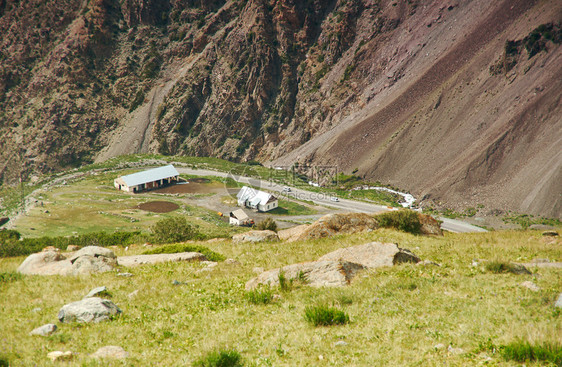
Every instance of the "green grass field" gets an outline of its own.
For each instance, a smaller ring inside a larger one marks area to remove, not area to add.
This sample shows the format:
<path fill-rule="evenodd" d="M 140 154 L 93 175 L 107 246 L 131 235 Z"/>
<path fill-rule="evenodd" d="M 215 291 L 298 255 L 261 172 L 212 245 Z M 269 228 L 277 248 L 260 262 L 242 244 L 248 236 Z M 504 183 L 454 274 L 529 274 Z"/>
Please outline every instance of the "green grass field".
<path fill-rule="evenodd" d="M 232 244 L 229 240 L 202 244 L 214 251 L 239 261 L 239 266 L 222 262 L 211 272 L 198 272 L 202 264 L 170 263 L 126 269 L 135 275 L 130 278 L 117 277 L 113 272 L 83 277 L 23 276 L 0 283 L 0 320 L 3 330 L 0 346 L 1 354 L 15 365 L 50 365 L 45 355 L 52 350 L 70 350 L 79 354 L 69 365 L 92 365 L 87 355 L 105 345 L 120 345 L 132 354 L 129 359 L 113 365 L 188 365 L 210 350 L 232 348 L 238 351 L 249 366 L 280 365 L 288 366 L 329 365 L 461 366 L 487 364 L 501 366 L 514 366 L 519 364 L 504 360 L 500 353 L 489 349 L 486 344 L 504 345 L 519 339 L 535 342 L 562 343 L 562 314 L 554 309 L 553 302 L 562 289 L 562 280 L 559 269 L 531 269 L 535 274 L 528 276 L 489 273 L 484 267 L 470 267 L 472 259 L 500 259 L 523 262 L 536 258 L 562 259 L 561 247 L 543 243 L 540 233 L 531 231 L 500 231 L 481 234 L 447 234 L 443 237 L 421 237 L 389 230 L 378 230 L 373 232 L 298 243 Z M 332 250 L 373 240 L 395 242 L 420 256 L 441 263 L 442 267 L 405 265 L 361 273 L 347 288 L 311 288 L 300 284 L 289 291 L 272 290 L 281 297 L 267 304 L 255 304 L 249 301 L 244 290 L 244 283 L 254 276 L 253 268 L 257 266 L 267 269 L 302 261 L 312 260 Z M 107 286 L 115 303 L 123 310 L 122 316 L 113 321 L 90 325 L 62 324 L 53 336 L 46 338 L 28 336 L 29 330 L 49 322 L 55 322 L 58 309 L 67 303 L 81 299 L 90 289 L 101 285 Z M 337 307 L 350 316 L 350 324 L 327 327 L 313 327 L 304 318 L 305 308 L 319 304 Z M 24 258 L 0 259 L 0 272 L 13 272 Z M 532 280 L 542 289 L 538 293 L 519 286 L 526 280 Z M 126 254 L 141 253 L 144 248 L 132 246 Z M 337 341 L 344 341 L 346 345 L 334 346 Z M 125 255 L 124 249 L 117 249 L 118 255 Z M 173 285 L 175 279 L 183 284 Z"/>

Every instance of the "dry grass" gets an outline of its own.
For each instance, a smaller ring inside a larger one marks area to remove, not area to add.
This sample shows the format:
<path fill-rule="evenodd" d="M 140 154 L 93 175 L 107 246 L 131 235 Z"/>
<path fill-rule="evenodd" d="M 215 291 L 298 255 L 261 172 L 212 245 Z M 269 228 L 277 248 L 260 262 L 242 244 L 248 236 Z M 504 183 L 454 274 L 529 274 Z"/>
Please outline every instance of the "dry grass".
<path fill-rule="evenodd" d="M 553 301 L 562 289 L 562 280 L 557 269 L 533 269 L 537 276 L 489 273 L 482 267 L 470 267 L 472 259 L 502 259 L 515 262 L 524 262 L 536 257 L 561 260 L 561 248 L 541 243 L 539 232 L 495 232 L 480 234 L 448 234 L 441 238 L 415 236 L 390 230 L 380 230 L 369 233 L 296 243 L 233 244 L 229 241 L 203 244 L 212 250 L 239 260 L 241 265 L 221 263 L 212 272 L 196 272 L 202 265 L 183 263 L 148 265 L 127 269 L 135 275 L 130 278 L 117 277 L 113 272 L 85 277 L 51 277 L 29 276 L 0 284 L 0 321 L 3 335 L 0 339 L 0 350 L 16 365 L 49 365 L 45 355 L 52 350 L 71 350 L 79 354 L 71 365 L 90 363 L 87 355 L 105 345 L 120 345 L 132 354 L 124 365 L 188 365 L 210 350 L 237 349 L 249 365 L 386 365 L 478 365 L 490 356 L 495 365 L 506 366 L 515 364 L 479 346 L 491 339 L 498 346 L 522 339 L 543 342 L 561 343 L 562 317 L 553 309 Z M 288 292 L 279 292 L 282 299 L 269 304 L 254 305 L 248 302 L 244 285 L 254 274 L 252 269 L 258 265 L 267 269 L 301 261 L 312 260 L 334 249 L 375 240 L 395 242 L 420 256 L 441 263 L 441 267 L 406 265 L 366 272 L 358 276 L 349 287 L 338 289 L 296 287 Z M 50 338 L 31 337 L 27 333 L 37 326 L 56 321 L 57 312 L 64 304 L 81 299 L 91 288 L 107 285 L 115 303 L 124 311 L 122 317 L 110 322 L 88 325 L 59 325 L 59 331 Z M 332 305 L 343 309 L 352 320 L 351 324 L 330 328 L 316 328 L 308 324 L 303 317 L 305 308 L 316 304 Z M 24 258 L 0 259 L 0 272 L 13 271 Z M 532 292 L 519 286 L 522 281 L 531 279 L 541 288 L 540 292 Z M 463 349 L 464 353 L 456 354 L 447 352 L 448 345 Z M 140 253 L 143 247 L 132 247 L 127 253 Z M 342 339 L 347 345 L 333 346 Z M 181 281 L 183 285 L 173 285 L 174 280 Z M 136 296 L 127 296 L 138 289 Z M 434 347 L 444 343 L 444 349 Z"/>

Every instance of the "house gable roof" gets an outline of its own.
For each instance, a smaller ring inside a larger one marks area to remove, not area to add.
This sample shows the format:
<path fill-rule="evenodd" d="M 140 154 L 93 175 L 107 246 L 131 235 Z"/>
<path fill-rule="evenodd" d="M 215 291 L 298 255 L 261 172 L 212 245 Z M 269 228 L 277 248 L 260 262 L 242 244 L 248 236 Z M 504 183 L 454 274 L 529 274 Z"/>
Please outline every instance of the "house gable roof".
<path fill-rule="evenodd" d="M 238 200 L 240 204 L 241 204 L 247 201 L 249 202 L 251 206 L 264 205 L 277 199 L 272 194 L 262 191 L 256 190 L 249 187 L 245 186 L 241 188 L 241 189 L 237 195 Z"/>
<path fill-rule="evenodd" d="M 169 165 L 160 167 L 140 172 L 135 173 L 128 175 L 120 177 L 126 185 L 130 187 L 135 186 L 142 184 L 172 177 L 179 176 L 178 172 L 173 165 Z"/>

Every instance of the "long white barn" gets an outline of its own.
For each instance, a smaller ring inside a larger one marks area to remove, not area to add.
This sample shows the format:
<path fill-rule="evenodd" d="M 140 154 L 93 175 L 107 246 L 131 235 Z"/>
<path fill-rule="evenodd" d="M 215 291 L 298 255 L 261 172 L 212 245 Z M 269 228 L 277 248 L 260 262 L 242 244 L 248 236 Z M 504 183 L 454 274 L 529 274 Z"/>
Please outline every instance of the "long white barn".
<path fill-rule="evenodd" d="M 273 195 L 269 193 L 261 191 L 245 186 L 243 186 L 237 195 L 238 205 L 264 212 L 274 209 L 278 207 L 278 199 Z"/>
<path fill-rule="evenodd" d="M 157 188 L 169 184 L 173 182 L 177 182 L 179 178 L 179 174 L 173 165 L 168 165 L 166 166 L 160 167 L 119 177 L 114 180 L 114 186 L 119 190 L 136 193 L 142 191 Z"/>

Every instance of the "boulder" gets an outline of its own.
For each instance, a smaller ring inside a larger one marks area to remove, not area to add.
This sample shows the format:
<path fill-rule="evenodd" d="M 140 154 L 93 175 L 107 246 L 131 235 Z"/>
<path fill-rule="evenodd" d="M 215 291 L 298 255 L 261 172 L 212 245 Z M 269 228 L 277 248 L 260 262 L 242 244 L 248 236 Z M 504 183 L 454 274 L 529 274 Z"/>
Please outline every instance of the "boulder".
<path fill-rule="evenodd" d="M 59 321 L 64 323 L 77 322 L 85 323 L 105 321 L 122 312 L 114 303 L 108 300 L 97 297 L 83 299 L 83 300 L 71 303 L 64 306 L 59 310 L 58 317 Z"/>
<path fill-rule="evenodd" d="M 546 231 L 542 232 L 542 236 L 547 236 L 554 237 L 559 236 L 559 233 L 557 231 L 551 230 Z"/>
<path fill-rule="evenodd" d="M 101 287 L 97 287 L 91 290 L 84 298 L 88 298 L 101 296 L 104 295 L 108 295 L 109 293 L 106 287 L 107 286 L 99 286 Z"/>
<path fill-rule="evenodd" d="M 162 262 L 175 261 L 206 261 L 207 259 L 203 254 L 196 252 L 182 252 L 184 253 L 160 254 L 140 255 L 136 255 L 119 257 L 118 260 L 119 265 L 123 266 L 130 267 L 143 264 L 153 264 Z"/>
<path fill-rule="evenodd" d="M 233 236 L 233 242 L 265 242 L 278 241 L 279 238 L 276 232 L 269 230 L 254 230 L 243 233 L 237 234 Z"/>
<path fill-rule="evenodd" d="M 89 356 L 97 359 L 105 359 L 103 358 L 112 359 L 124 359 L 129 357 L 129 353 L 125 351 L 122 347 L 116 346 L 105 346 L 100 348 L 94 353 Z"/>
<path fill-rule="evenodd" d="M 338 233 L 353 233 L 377 229 L 379 226 L 377 220 L 369 214 L 363 213 L 337 213 L 325 215 L 310 225 L 302 225 L 286 230 L 280 231 L 279 237 L 290 241 L 306 240 L 311 239 L 317 239 L 332 236 Z"/>
<path fill-rule="evenodd" d="M 73 275 L 88 274 L 96 272 L 104 272 L 112 270 L 117 264 L 115 255 L 111 250 L 95 246 L 91 246 L 82 248 L 67 259 L 58 249 L 45 251 L 28 256 L 18 268 L 17 271 L 23 274 L 38 275 Z"/>
<path fill-rule="evenodd" d="M 72 359 L 74 354 L 70 351 L 63 352 L 61 351 L 54 351 L 48 353 L 47 356 L 50 360 L 54 362 L 61 361 L 67 361 Z"/>
<path fill-rule="evenodd" d="M 429 235 L 444 236 L 441 228 L 440 222 L 431 216 L 426 214 L 418 213 L 419 218 L 421 225 L 420 232 L 425 235 Z"/>
<path fill-rule="evenodd" d="M 252 290 L 260 285 L 279 286 L 279 276 L 281 272 L 288 281 L 293 280 L 303 280 L 308 285 L 318 287 L 324 286 L 331 287 L 335 287 L 348 285 L 351 280 L 359 270 L 365 269 L 362 265 L 345 261 L 338 260 L 336 261 L 315 261 L 295 264 L 264 272 L 247 282 L 245 286 L 247 290 Z"/>
<path fill-rule="evenodd" d="M 407 262 L 417 263 L 421 260 L 409 250 L 399 248 L 396 244 L 390 243 L 372 242 L 366 244 L 339 249 L 323 256 L 318 259 L 320 261 L 330 261 L 340 260 L 355 263 L 367 268 L 375 268 L 387 266 L 392 266 L 396 264 Z"/>
<path fill-rule="evenodd" d="M 39 327 L 33 330 L 29 333 L 31 335 L 48 336 L 52 334 L 57 330 L 57 326 L 54 324 L 46 324 L 44 325 Z"/>

